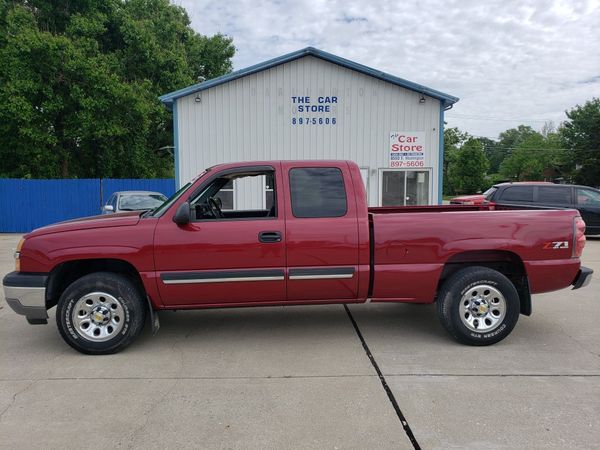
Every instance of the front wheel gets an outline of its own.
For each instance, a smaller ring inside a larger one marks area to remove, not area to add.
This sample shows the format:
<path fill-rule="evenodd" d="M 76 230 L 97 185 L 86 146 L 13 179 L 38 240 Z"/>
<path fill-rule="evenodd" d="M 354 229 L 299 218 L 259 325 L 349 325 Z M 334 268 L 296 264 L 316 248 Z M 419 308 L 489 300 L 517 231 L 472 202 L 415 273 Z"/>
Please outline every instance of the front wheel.
<path fill-rule="evenodd" d="M 116 353 L 130 344 L 140 333 L 144 325 L 146 309 L 145 303 L 139 289 L 125 276 L 107 272 L 91 273 L 76 280 L 64 291 L 59 300 L 57 308 L 56 319 L 59 330 L 63 338 L 70 346 L 83 353 L 90 354 L 105 354 Z"/>
<path fill-rule="evenodd" d="M 518 292 L 510 280 L 502 274 L 489 268 L 476 266 L 462 269 L 453 274 L 443 285 L 438 295 L 437 304 L 438 315 L 442 324 L 451 335 L 459 342 L 470 345 L 489 345 L 499 342 L 510 334 L 518 320 L 520 312 L 520 302 Z"/>

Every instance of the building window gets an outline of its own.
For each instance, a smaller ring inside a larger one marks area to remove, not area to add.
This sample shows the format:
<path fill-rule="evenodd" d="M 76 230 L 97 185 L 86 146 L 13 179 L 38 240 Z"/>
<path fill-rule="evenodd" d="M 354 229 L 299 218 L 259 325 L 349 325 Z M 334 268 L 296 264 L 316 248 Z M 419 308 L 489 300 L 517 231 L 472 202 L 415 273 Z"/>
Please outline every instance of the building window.
<path fill-rule="evenodd" d="M 415 171 L 405 170 L 382 170 L 380 174 L 380 190 L 381 206 L 406 206 L 429 205 L 430 183 L 430 170 L 424 170 Z"/>

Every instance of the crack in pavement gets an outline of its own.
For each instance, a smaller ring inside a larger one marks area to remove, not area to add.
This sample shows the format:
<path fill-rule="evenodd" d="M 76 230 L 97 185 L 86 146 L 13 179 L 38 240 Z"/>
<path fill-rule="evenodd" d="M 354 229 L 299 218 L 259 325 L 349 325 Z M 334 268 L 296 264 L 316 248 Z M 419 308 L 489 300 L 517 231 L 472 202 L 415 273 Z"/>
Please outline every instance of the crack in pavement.
<path fill-rule="evenodd" d="M 131 449 L 135 447 L 136 436 L 143 432 L 150 423 L 150 416 L 167 398 L 172 392 L 177 384 L 179 380 L 175 379 L 173 383 L 157 401 L 153 403 L 147 411 L 143 415 L 145 419 L 143 423 L 138 427 L 131 432 L 128 437 L 123 440 L 129 441 L 126 449 Z M 122 440 L 118 440 L 117 447 L 121 447 L 123 445 Z"/>
<path fill-rule="evenodd" d="M 29 389 L 39 381 L 40 380 L 32 380 L 27 386 L 14 394 L 13 395 L 11 401 L 0 413 L 0 421 L 1 421 L 4 415 L 16 402 L 17 397 L 28 390 Z"/>
<path fill-rule="evenodd" d="M 337 374 L 335 375 L 276 375 L 254 376 L 172 376 L 138 377 L 133 376 L 121 377 L 50 377 L 34 379 L 11 379 L 13 378 L 0 379 L 0 382 L 9 382 L 30 381 L 34 382 L 45 381 L 83 381 L 88 380 L 92 381 L 107 380 L 140 380 L 144 381 L 159 380 L 264 380 L 294 379 L 347 378 L 378 378 L 378 374 Z M 549 374 L 544 373 L 438 373 L 383 373 L 384 376 L 399 377 L 549 377 L 558 378 L 562 377 L 566 378 L 571 377 L 588 377 L 593 378 L 600 377 L 600 373 Z"/>

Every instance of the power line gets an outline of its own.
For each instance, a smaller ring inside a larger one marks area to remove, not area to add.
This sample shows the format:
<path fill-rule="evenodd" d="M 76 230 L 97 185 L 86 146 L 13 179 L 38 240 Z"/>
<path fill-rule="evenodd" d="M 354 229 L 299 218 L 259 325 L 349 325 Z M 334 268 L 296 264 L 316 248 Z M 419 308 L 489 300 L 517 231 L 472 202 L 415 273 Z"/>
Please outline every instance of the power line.
<path fill-rule="evenodd" d="M 446 117 L 451 118 L 456 118 L 472 120 L 483 120 L 496 121 L 519 122 L 517 121 L 526 122 L 537 122 L 541 123 L 552 122 L 554 121 L 551 119 L 536 119 L 514 118 L 503 118 L 484 116 L 470 115 L 466 115 L 454 113 L 455 114 L 446 114 Z"/>

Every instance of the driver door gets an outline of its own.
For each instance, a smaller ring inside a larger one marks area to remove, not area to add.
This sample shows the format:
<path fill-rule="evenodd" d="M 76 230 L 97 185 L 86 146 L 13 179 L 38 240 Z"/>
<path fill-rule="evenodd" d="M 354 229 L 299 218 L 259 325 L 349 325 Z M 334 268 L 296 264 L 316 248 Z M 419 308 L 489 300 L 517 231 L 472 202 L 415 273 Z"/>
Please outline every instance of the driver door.
<path fill-rule="evenodd" d="M 180 226 L 171 221 L 174 211 L 170 211 L 159 219 L 155 235 L 155 259 L 158 286 L 163 303 L 170 307 L 191 307 L 205 305 L 221 306 L 254 303 L 280 302 L 285 300 L 285 231 L 283 207 L 283 196 L 278 194 L 281 190 L 280 165 L 275 167 L 267 166 L 236 167 L 235 171 L 223 170 L 214 174 L 190 196 L 191 212 L 191 222 Z M 267 183 L 273 186 L 273 195 L 265 195 L 264 187 Z"/>

